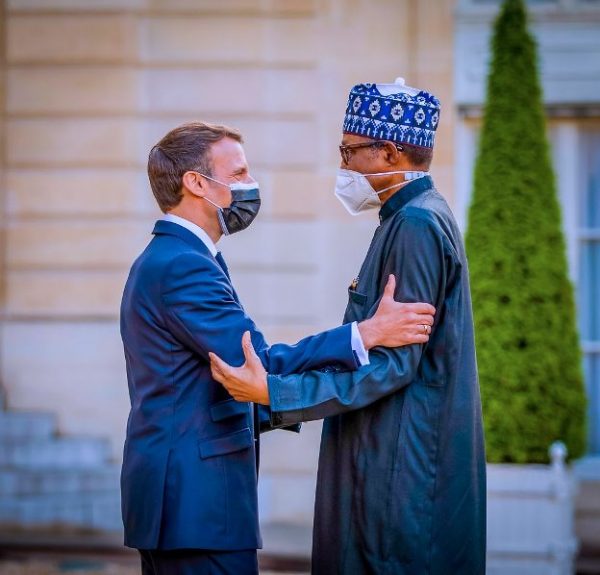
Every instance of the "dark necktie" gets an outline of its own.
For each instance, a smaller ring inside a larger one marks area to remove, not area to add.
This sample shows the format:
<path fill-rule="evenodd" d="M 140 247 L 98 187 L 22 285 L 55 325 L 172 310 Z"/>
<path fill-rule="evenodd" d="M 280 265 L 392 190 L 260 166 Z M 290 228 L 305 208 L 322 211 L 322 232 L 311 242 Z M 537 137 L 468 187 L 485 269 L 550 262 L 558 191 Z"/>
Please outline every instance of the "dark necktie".
<path fill-rule="evenodd" d="M 222 252 L 217 252 L 215 258 L 226 275 L 230 280 L 230 278 L 228 268 L 224 259 L 221 253 Z"/>

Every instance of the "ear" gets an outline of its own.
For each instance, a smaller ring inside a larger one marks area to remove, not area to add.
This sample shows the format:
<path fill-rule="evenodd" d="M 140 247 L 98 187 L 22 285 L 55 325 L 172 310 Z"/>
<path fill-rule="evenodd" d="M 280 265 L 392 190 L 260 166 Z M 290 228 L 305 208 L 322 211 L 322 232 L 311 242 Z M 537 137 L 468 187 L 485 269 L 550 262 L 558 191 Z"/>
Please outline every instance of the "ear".
<path fill-rule="evenodd" d="M 384 151 L 384 158 L 387 164 L 391 166 L 398 166 L 402 161 L 402 152 L 398 150 L 396 146 L 391 142 L 385 142 Z"/>
<path fill-rule="evenodd" d="M 398 147 L 391 142 L 386 142 L 386 159 L 391 167 L 397 170 L 419 170 L 421 169 L 412 165 L 404 151 L 398 149 Z"/>
<path fill-rule="evenodd" d="M 206 194 L 206 185 L 201 176 L 197 172 L 191 171 L 186 171 L 182 177 L 182 189 L 198 197 L 204 197 Z"/>

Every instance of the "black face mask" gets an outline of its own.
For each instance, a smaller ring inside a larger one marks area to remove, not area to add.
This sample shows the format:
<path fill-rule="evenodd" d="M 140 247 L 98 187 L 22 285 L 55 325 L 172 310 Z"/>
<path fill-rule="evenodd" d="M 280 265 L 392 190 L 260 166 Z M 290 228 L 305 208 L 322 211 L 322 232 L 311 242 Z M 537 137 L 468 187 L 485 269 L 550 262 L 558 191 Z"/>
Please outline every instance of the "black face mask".
<path fill-rule="evenodd" d="M 238 182 L 227 184 L 220 182 L 202 174 L 206 178 L 229 187 L 232 195 L 232 201 L 229 207 L 223 208 L 219 206 L 207 198 L 204 198 L 218 209 L 217 215 L 222 233 L 228 235 L 244 230 L 251 224 L 256 217 L 260 209 L 261 201 L 260 197 L 259 186 L 257 182 L 244 183 Z"/>
<path fill-rule="evenodd" d="M 249 227 L 259 212 L 261 203 L 258 184 L 253 182 L 252 184 L 234 184 L 230 185 L 232 197 L 232 201 L 230 206 L 226 208 L 219 208 L 217 213 L 221 229 L 224 235 L 229 235 L 243 230 Z M 253 186 L 242 188 L 238 186 Z"/>

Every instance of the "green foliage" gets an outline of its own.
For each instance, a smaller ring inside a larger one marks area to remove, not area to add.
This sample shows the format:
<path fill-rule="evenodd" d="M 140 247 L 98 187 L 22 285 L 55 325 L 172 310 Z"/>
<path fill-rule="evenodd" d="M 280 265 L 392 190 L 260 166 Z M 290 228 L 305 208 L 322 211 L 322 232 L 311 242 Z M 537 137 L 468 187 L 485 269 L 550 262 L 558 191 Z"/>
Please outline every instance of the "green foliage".
<path fill-rule="evenodd" d="M 545 129 L 545 120 L 537 69 L 536 45 L 527 28 L 527 20 L 523 0 L 506 0 L 496 21 L 492 41 L 492 61 L 488 78 L 486 106 L 474 179 L 474 195 L 469 214 L 469 226 L 466 241 L 471 276 L 478 362 L 482 394 L 488 458 L 489 462 L 548 462 L 548 446 L 555 440 L 565 441 L 571 457 L 580 457 L 585 451 L 585 397 L 572 287 L 568 278 L 565 244 L 561 229 L 561 218 Z"/>

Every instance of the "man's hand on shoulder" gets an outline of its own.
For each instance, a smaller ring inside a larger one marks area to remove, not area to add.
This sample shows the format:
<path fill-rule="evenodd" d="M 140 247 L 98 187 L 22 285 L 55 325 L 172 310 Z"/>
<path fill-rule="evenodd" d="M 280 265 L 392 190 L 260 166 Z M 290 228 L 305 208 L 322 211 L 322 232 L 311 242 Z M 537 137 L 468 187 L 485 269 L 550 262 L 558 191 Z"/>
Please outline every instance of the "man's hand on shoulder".
<path fill-rule="evenodd" d="M 375 314 L 369 319 L 359 323 L 358 327 L 366 350 L 376 346 L 391 347 L 399 347 L 412 344 L 422 344 L 427 342 L 433 326 L 436 310 L 432 305 L 425 303 L 404 303 L 394 301 L 394 295 L 396 282 L 394 275 L 390 275 L 381 300 Z"/>
<path fill-rule="evenodd" d="M 211 370 L 213 378 L 224 386 L 234 399 L 241 402 L 252 402 L 266 405 L 270 405 L 267 382 L 267 373 L 253 347 L 249 331 L 245 331 L 242 338 L 242 347 L 246 363 L 239 367 L 232 367 L 215 354 L 210 351 L 209 356 L 211 364 Z"/>

